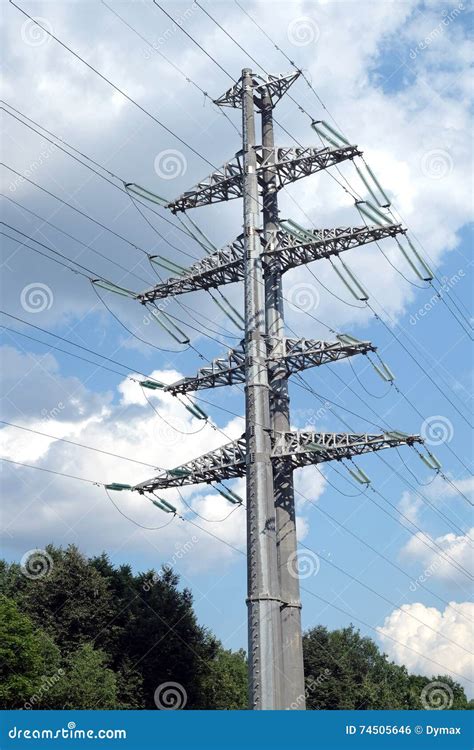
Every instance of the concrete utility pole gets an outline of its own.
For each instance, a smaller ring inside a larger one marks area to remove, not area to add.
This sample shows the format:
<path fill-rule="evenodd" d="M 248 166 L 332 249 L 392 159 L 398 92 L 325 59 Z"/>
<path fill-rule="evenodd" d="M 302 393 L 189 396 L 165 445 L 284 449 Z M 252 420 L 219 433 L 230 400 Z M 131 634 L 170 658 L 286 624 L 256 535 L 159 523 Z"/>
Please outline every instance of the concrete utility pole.
<path fill-rule="evenodd" d="M 305 710 L 305 690 L 301 622 L 301 607 L 299 579 L 297 575 L 297 547 L 293 477 L 293 468 L 290 459 L 283 459 L 274 463 L 274 481 L 278 570 L 282 602 L 281 611 L 282 653 L 284 681 L 283 696 L 285 708 L 292 706 Z M 280 347 L 280 357 L 283 353 L 285 332 L 281 265 L 277 255 L 268 261 L 265 285 L 266 328 L 271 348 Z M 273 433 L 290 432 L 290 413 L 287 370 L 284 365 L 273 370 L 270 379 L 270 405 Z M 271 245 L 279 227 L 278 195 L 275 172 L 271 168 L 264 171 L 262 177 L 263 223 L 265 244 Z M 261 109 L 263 160 L 270 165 L 274 159 L 273 106 L 269 92 L 264 91 Z"/>
<path fill-rule="evenodd" d="M 248 615 L 249 631 L 250 705 L 257 709 L 283 708 L 282 687 L 282 653 L 279 588 L 275 532 L 275 509 L 273 495 L 273 470 L 271 458 L 269 387 L 266 362 L 267 356 L 265 318 L 265 290 L 261 252 L 262 248 L 258 232 L 260 228 L 253 91 L 252 72 L 246 68 L 242 72 L 242 113 L 244 180 L 243 198 L 244 226 L 244 266 L 246 381 L 245 390 L 246 396 L 247 452 L 246 460 L 247 492 Z"/>
<path fill-rule="evenodd" d="M 252 710 L 305 708 L 300 595 L 296 556 L 297 546 L 293 481 L 294 469 L 421 441 L 419 437 L 396 431 L 382 434 L 354 434 L 291 430 L 287 379 L 296 372 L 376 350 L 372 344 L 342 333 L 333 341 L 285 337 L 281 275 L 286 271 L 405 231 L 400 225 L 383 222 L 370 226 L 309 229 L 279 222 L 277 191 L 295 181 L 362 154 L 357 147 L 344 142 L 330 147 L 274 147 L 272 110 L 300 73 L 262 78 L 245 68 L 237 82 L 214 103 L 242 109 L 243 143 L 233 159 L 166 206 L 174 213 L 237 198 L 243 198 L 243 233 L 227 246 L 208 254 L 189 267 L 136 297 L 157 316 L 157 300 L 198 290 L 215 288 L 234 282 L 244 282 L 245 340 L 196 374 L 169 385 L 142 380 L 142 387 L 159 388 L 178 396 L 199 390 L 238 384 L 245 386 L 246 429 L 242 437 L 133 487 L 142 494 L 172 487 L 230 480 L 245 476 L 247 485 L 247 551 L 249 646 L 249 703 Z M 255 107 L 262 117 L 262 145 L 255 144 Z M 145 200 L 164 201 L 146 189 L 133 186 Z M 229 488 L 224 496 L 231 502 L 237 501 Z M 165 500 L 153 500 L 164 508 L 173 509 Z M 260 222 L 260 199 L 263 205 L 263 229 Z"/>

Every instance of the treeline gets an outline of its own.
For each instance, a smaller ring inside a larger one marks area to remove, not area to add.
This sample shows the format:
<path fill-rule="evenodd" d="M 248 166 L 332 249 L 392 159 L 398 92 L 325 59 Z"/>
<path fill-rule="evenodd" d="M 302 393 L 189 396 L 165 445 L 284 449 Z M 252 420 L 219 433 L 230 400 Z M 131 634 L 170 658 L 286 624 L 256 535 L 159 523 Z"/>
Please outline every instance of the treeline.
<path fill-rule="evenodd" d="M 179 588 L 179 577 L 170 569 L 134 574 L 129 565 L 113 566 L 105 554 L 87 560 L 74 545 L 64 549 L 48 545 L 42 558 L 27 560 L 24 565 L 0 563 L 0 707 L 19 709 L 149 709 L 177 707 L 188 709 L 245 709 L 247 705 L 247 666 L 245 652 L 226 650 L 212 633 L 197 622 L 190 590 Z M 314 709 L 424 708 L 427 690 L 433 682 L 442 683 L 450 708 L 470 708 L 463 688 L 447 676 L 428 678 L 408 674 L 405 668 L 389 662 L 370 638 L 364 638 L 352 627 L 330 632 L 320 625 L 304 635 L 307 706 Z"/>

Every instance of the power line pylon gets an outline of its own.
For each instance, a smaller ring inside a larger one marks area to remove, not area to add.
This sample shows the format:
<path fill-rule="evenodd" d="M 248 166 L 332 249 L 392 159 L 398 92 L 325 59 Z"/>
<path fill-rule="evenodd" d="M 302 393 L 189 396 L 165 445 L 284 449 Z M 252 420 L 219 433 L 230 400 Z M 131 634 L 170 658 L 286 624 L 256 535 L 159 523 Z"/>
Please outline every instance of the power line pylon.
<path fill-rule="evenodd" d="M 242 109 L 243 143 L 235 158 L 167 206 L 175 213 L 196 207 L 243 197 L 243 233 L 228 246 L 203 258 L 177 277 L 172 277 L 138 296 L 142 304 L 200 289 L 209 289 L 237 281 L 244 281 L 245 335 L 242 344 L 197 373 L 165 388 L 175 394 L 240 383 L 245 383 L 246 427 L 243 437 L 134 487 L 141 493 L 178 486 L 214 482 L 246 476 L 247 490 L 247 542 L 250 709 L 305 708 L 305 692 L 302 647 L 300 592 L 296 561 L 297 546 L 293 478 L 293 469 L 421 441 L 417 436 L 394 432 L 379 435 L 290 431 L 288 380 L 292 373 L 376 349 L 370 342 L 342 336 L 331 342 L 308 339 L 291 339 L 285 336 L 282 276 L 288 269 L 405 231 L 399 224 L 314 230 L 288 231 L 279 223 L 277 193 L 285 185 L 360 154 L 355 145 L 332 148 L 278 148 L 274 147 L 272 109 L 299 75 L 261 77 L 244 68 L 240 80 L 215 103 Z M 255 142 L 255 107 L 261 114 L 262 146 Z"/>

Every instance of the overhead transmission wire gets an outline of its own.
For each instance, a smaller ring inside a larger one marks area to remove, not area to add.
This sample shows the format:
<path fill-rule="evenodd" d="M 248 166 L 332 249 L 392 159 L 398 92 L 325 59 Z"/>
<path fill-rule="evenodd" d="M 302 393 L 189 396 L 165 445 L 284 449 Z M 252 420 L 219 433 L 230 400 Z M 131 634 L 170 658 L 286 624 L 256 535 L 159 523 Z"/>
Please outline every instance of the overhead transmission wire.
<path fill-rule="evenodd" d="M 399 473 L 396 468 L 395 468 L 376 452 L 376 454 L 381 461 L 408 486 L 428 505 L 430 506 L 435 513 L 444 519 L 447 524 L 459 531 L 463 536 L 467 533 L 453 521 L 430 501 L 418 490 L 410 483 L 408 479 Z M 323 404 L 323 397 L 319 396 L 309 384 L 301 378 L 298 373 L 297 378 L 299 377 L 304 382 L 303 388 L 314 396 Z M 335 411 L 334 412 L 335 416 L 348 428 L 353 432 L 355 432 L 349 423 Z M 339 404 L 338 407 L 346 411 L 349 411 Z"/>
<path fill-rule="evenodd" d="M 433 379 L 430 374 L 426 372 L 426 371 L 420 364 L 417 358 L 413 357 L 413 356 L 400 341 L 399 337 L 397 337 L 395 333 L 387 326 L 386 325 L 387 329 L 391 334 L 403 347 L 406 352 L 410 354 L 411 358 L 413 359 L 423 372 L 437 389 L 448 401 L 453 407 L 460 416 L 471 426 L 469 422 L 465 417 L 463 413 L 460 411 L 446 394 L 446 393 Z M 209 58 L 225 72 L 228 76 L 232 78 L 228 72 L 202 47 L 189 33 L 182 29 L 190 39 L 202 49 Z M 171 20 L 174 20 L 155 0 L 153 0 L 154 4 L 158 6 Z M 369 307 L 376 318 L 381 320 L 377 314 L 367 302 L 367 306 Z M 256 61 L 249 55 L 260 68 L 265 72 L 265 68 L 264 68 Z M 379 302 L 376 300 L 381 307 L 391 320 L 391 317 Z M 230 37 L 233 42 L 242 49 L 244 49 L 231 37 Z M 212 18 L 208 12 L 204 10 L 204 12 Z M 221 25 L 213 19 L 212 19 L 216 23 L 219 27 Z M 226 36 L 230 36 L 224 29 L 222 30 L 228 35 Z M 348 192 L 347 189 L 342 186 L 345 191 Z M 244 50 L 245 54 L 249 54 L 249 53 Z M 287 133 L 289 132 L 284 129 Z M 313 318 L 314 316 L 309 315 Z M 330 176 L 334 177 L 333 175 Z M 318 320 L 317 318 L 314 319 Z"/>
<path fill-rule="evenodd" d="M 44 471 L 65 477 L 75 479 L 89 483 L 99 487 L 104 486 L 103 484 L 95 481 L 85 479 L 61 472 L 55 472 L 19 462 L 11 461 L 8 459 L 0 459 L 10 463 Z M 188 519 L 178 516 L 183 520 L 208 534 L 240 554 L 245 556 L 245 554 L 242 550 L 227 542 L 217 535 L 192 521 L 192 519 Z M 408 649 L 414 651 L 426 659 L 435 663 L 443 669 L 447 669 L 445 666 L 420 653 L 393 638 L 391 639 Z M 338 606 L 319 597 L 309 590 L 305 589 L 304 590 L 320 599 L 330 606 L 334 607 L 342 611 Z M 376 630 L 374 627 L 363 621 L 359 618 L 355 617 L 355 619 L 363 623 L 367 627 L 371 629 Z M 117 509 L 124 515 L 123 513 L 113 501 L 107 489 L 105 488 L 110 500 Z M 125 517 L 135 525 L 144 527 L 133 519 L 126 516 Z M 354 617 L 349 613 L 343 611 L 347 616 Z M 176 513 L 165 526 L 178 514 Z M 449 669 L 447 670 L 455 674 L 456 674 L 453 670 Z M 148 530 L 155 530 L 155 527 L 151 528 Z M 426 626 L 426 623 L 421 623 L 425 626 Z M 235 510 L 240 506 L 236 506 Z"/>
<path fill-rule="evenodd" d="M 89 169 L 128 197 L 138 212 L 154 233 L 162 239 L 169 246 L 195 260 L 199 260 L 199 258 L 177 247 L 164 236 L 148 219 L 138 205 L 138 203 L 148 208 L 147 206 L 130 194 L 130 193 L 126 188 L 122 188 L 115 184 L 114 182 L 98 172 L 87 164 L 80 160 L 68 151 L 62 148 L 56 143 L 45 136 L 37 130 L 13 115 L 12 116 L 24 125 L 32 130 L 36 133 L 50 142 L 55 146 L 61 150 L 67 155 L 79 162 L 83 166 Z M 23 117 L 35 123 L 40 128 L 59 140 L 71 149 L 76 151 L 81 154 L 84 158 L 93 163 L 101 169 L 126 186 L 127 184 L 122 178 L 115 174 L 105 167 L 76 149 L 64 140 L 47 130 L 41 125 L 17 110 Z M 145 254 L 155 275 L 163 282 L 162 277 L 158 274 L 156 269 L 152 262 L 154 256 L 135 243 L 132 243 L 119 235 L 123 239 L 130 244 L 136 249 Z M 218 335 L 234 338 L 241 338 L 231 333 L 225 328 L 219 324 L 216 324 L 226 332 L 222 333 L 215 331 Z M 117 265 L 128 273 L 132 273 L 116 262 L 103 255 L 89 246 L 87 245 L 90 249 L 116 265 Z M 151 211 L 161 219 L 166 220 L 174 229 L 180 229 L 175 224 L 165 217 L 155 211 Z M 188 238 L 197 239 L 188 230 L 181 230 Z M 195 311 L 194 313 L 200 317 L 205 318 L 208 323 L 216 321 L 212 321 L 204 315 Z M 133 274 L 134 275 L 146 284 L 151 284 L 151 282 Z M 211 298 L 215 303 L 215 301 L 209 289 L 208 293 Z M 185 307 L 183 303 L 177 302 L 178 306 Z M 92 217 L 88 217 L 91 221 L 95 221 Z M 109 231 L 113 231 L 107 227 L 105 228 Z M 56 196 L 52 196 L 59 200 L 61 200 Z M 236 321 L 232 319 L 235 325 L 236 325 Z M 104 224 L 100 226 L 104 228 Z M 172 318 L 171 314 L 167 313 Z M 36 186 L 41 188 L 41 186 Z M 73 208 L 73 206 L 68 206 Z"/>
<path fill-rule="evenodd" d="M 20 11 L 23 12 L 24 14 L 24 11 Z M 19 7 L 17 6 L 16 6 L 14 7 Z M 21 10 L 21 8 L 18 9 Z M 24 15 L 29 15 L 27 14 L 26 14 Z M 13 4 L 15 5 L 14 2 Z M 62 44 L 61 41 L 60 43 Z M 155 4 L 157 4 L 156 2 Z M 160 7 L 159 5 L 158 7 Z M 64 44 L 63 46 L 65 46 Z M 73 54 L 75 54 L 74 52 Z M 32 20 L 33 20 L 33 19 L 32 18 Z M 55 37 L 54 36 L 54 38 L 55 38 Z M 58 40 L 57 39 L 57 41 L 58 41 Z M 87 63 L 86 62 L 86 64 L 87 64 Z M 100 75 L 100 74 L 99 73 L 99 75 Z"/>
<path fill-rule="evenodd" d="M 266 73 L 268 74 L 268 73 L 264 67 L 253 57 L 249 54 L 247 50 L 240 45 L 235 39 L 235 38 L 230 35 L 222 26 L 219 22 L 214 19 L 210 13 L 200 6 L 198 2 L 196 2 L 196 3 L 207 16 L 224 32 L 231 40 L 234 44 L 252 59 L 252 61 Z M 311 115 L 302 107 L 301 106 L 291 95 L 292 94 L 288 94 L 289 98 L 298 106 L 300 110 L 309 116 L 312 121 L 313 121 L 313 119 Z M 282 129 L 291 136 L 289 137 L 292 137 L 285 128 Z M 379 304 L 381 303 L 378 303 L 382 308 L 386 314 L 387 314 L 382 305 Z M 346 192 L 348 192 L 346 188 L 344 188 L 345 187 L 341 185 Z M 334 178 L 334 174 L 333 176 L 329 170 L 329 174 Z M 442 394 L 445 395 L 441 389 L 439 389 Z M 299 68 L 296 68 L 297 70 L 301 72 Z M 301 146 L 297 140 L 295 139 L 297 143 Z M 377 246 L 381 249 L 379 245 L 377 242 Z M 279 124 L 277 120 L 274 121 L 278 124 Z M 190 36 L 189 34 L 186 35 Z M 338 179 L 335 180 L 338 182 L 340 182 L 336 180 Z M 213 59 L 212 56 L 211 59 Z M 354 195 L 351 196 L 354 197 Z M 463 416 L 462 413 L 461 416 Z"/>
<path fill-rule="evenodd" d="M 343 574 L 395 608 L 396 611 L 404 612 L 407 615 L 425 627 L 469 654 L 471 654 L 470 650 L 446 635 L 436 629 L 408 610 L 404 610 L 392 600 L 369 585 L 359 578 L 327 558 L 319 554 L 312 548 L 300 540 L 299 546 L 307 550 L 339 572 Z"/>
<path fill-rule="evenodd" d="M 187 82 L 194 86 L 203 96 L 213 104 L 216 110 L 223 116 L 224 116 L 240 137 L 241 134 L 239 130 L 226 112 L 216 105 L 214 103 L 208 92 L 206 91 L 195 81 L 169 58 L 165 55 L 141 33 L 135 28 L 104 0 L 100 0 L 103 5 L 130 30 L 146 43 L 151 49 L 171 66 L 175 70 L 183 76 Z"/>
<path fill-rule="evenodd" d="M 310 498 L 306 495 L 297 490 L 295 490 L 299 496 L 312 505 L 316 510 L 329 519 L 331 523 L 339 527 L 369 549 L 412 582 L 414 577 L 406 570 L 399 565 L 386 555 L 357 534 L 349 527 L 337 519 L 332 515 L 322 508 Z M 454 607 L 452 603 L 440 596 L 422 582 L 417 583 L 421 587 L 443 604 L 450 608 L 470 622 L 473 621 L 461 612 L 461 611 Z M 336 487 L 334 488 L 341 494 L 345 494 Z M 320 474 L 327 480 L 327 477 L 319 470 Z"/>
<path fill-rule="evenodd" d="M 431 538 L 418 524 L 400 510 L 395 503 L 391 502 L 388 498 L 375 488 L 371 482 L 367 487 L 373 494 L 378 496 L 412 527 L 418 532 L 415 534 L 400 520 L 391 514 L 384 505 L 380 505 L 371 495 L 366 494 L 366 498 L 371 502 L 390 518 L 396 522 L 404 530 L 423 544 L 426 548 L 435 553 L 447 562 L 453 568 L 467 577 L 471 577 L 470 572 L 461 566 L 456 559 L 447 552 L 435 538 Z M 355 486 L 352 480 L 340 472 L 336 466 L 332 466 L 333 470 L 345 481 L 352 486 Z M 425 540 L 429 539 L 429 543 Z"/>
<path fill-rule="evenodd" d="M 295 70 L 301 74 L 303 79 L 315 96 L 318 102 L 327 113 L 341 133 L 345 136 L 344 131 L 327 107 L 324 102 L 315 89 L 303 70 L 287 55 L 283 49 L 278 46 L 275 42 L 253 17 L 237 0 L 233 0 L 240 9 L 252 22 L 267 39 L 272 45 L 292 66 Z M 288 93 L 290 99 L 294 102 L 300 111 L 308 116 L 313 123 L 314 119 L 310 113 Z M 414 238 L 418 243 L 429 260 L 433 263 L 433 260 L 426 249 L 408 226 L 408 228 Z M 354 189 L 346 178 L 341 172 L 336 164 L 336 169 L 348 186 L 350 191 L 354 192 Z M 393 212 L 398 213 L 399 219 L 406 224 L 404 220 L 394 207 L 389 208 L 389 213 L 393 214 Z M 462 304 L 466 311 L 468 316 L 471 316 L 471 312 L 464 306 L 461 300 L 458 301 Z M 363 154 L 360 158 L 367 169 L 367 164 Z M 434 273 L 435 278 L 441 283 L 441 279 Z M 461 312 L 454 301 L 453 302 L 459 312 Z M 405 279 L 410 283 L 414 283 L 407 279 Z M 401 273 L 397 268 L 396 270 Z"/>
<path fill-rule="evenodd" d="M 73 441 L 72 440 L 48 434 L 44 432 L 31 428 L 9 422 L 4 420 L 0 420 L 0 424 L 39 435 L 43 437 L 52 439 L 56 441 L 62 442 L 89 450 L 123 460 L 142 465 L 155 470 L 162 471 L 162 467 L 135 459 L 98 448 Z"/>
<path fill-rule="evenodd" d="M 214 169 L 217 167 L 192 146 L 183 139 L 173 130 L 167 126 L 160 120 L 114 83 L 107 77 L 83 58 L 69 46 L 63 42 L 56 36 L 47 27 L 43 25 L 35 18 L 30 15 L 12 0 L 8 1 L 33 23 L 41 28 L 47 35 L 53 39 L 77 59 L 85 65 L 109 85 L 166 131 L 166 132 L 185 146 L 193 153 Z"/>
<path fill-rule="evenodd" d="M 436 665 L 446 672 L 453 674 L 462 679 L 466 678 L 437 661 L 401 641 L 400 641 L 387 633 L 383 633 L 385 637 L 401 646 L 405 649 L 411 651 L 426 660 Z M 326 605 L 334 608 L 352 619 L 354 619 L 375 632 L 379 635 L 379 630 L 362 619 L 324 598 L 303 586 L 302 585 L 302 590 L 326 604 Z"/>

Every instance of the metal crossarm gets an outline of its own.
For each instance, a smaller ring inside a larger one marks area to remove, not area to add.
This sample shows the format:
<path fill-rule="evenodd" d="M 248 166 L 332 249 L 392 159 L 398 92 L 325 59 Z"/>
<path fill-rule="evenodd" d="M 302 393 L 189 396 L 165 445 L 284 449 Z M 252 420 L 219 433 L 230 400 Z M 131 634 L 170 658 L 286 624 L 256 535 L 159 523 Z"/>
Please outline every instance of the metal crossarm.
<path fill-rule="evenodd" d="M 290 458 L 294 469 L 309 465 L 356 456 L 389 448 L 423 442 L 419 436 L 411 435 L 400 437 L 392 433 L 374 434 L 332 433 L 308 431 L 294 431 L 277 434 L 274 442 L 272 454 L 273 460 Z"/>
<path fill-rule="evenodd" d="M 240 235 L 236 240 L 215 253 L 209 254 L 188 268 L 182 276 L 169 278 L 164 282 L 136 296 L 142 303 L 149 302 L 193 291 L 209 289 L 242 280 L 244 276 L 243 257 L 243 235 Z"/>
<path fill-rule="evenodd" d="M 260 108 L 262 104 L 262 98 L 266 92 L 269 96 L 273 107 L 290 87 L 300 74 L 300 70 L 288 74 L 270 75 L 263 77 L 259 75 L 253 75 L 252 79 L 254 100 L 255 105 Z M 237 82 L 220 97 L 213 102 L 219 106 L 227 106 L 235 108 L 242 108 L 243 80 L 242 76 Z"/>
<path fill-rule="evenodd" d="M 261 146 L 254 146 L 257 161 L 256 172 L 260 188 L 264 173 L 270 172 L 275 176 L 274 189 L 278 190 L 290 183 L 362 154 L 355 145 L 331 149 L 327 147 L 320 149 L 313 147 L 302 148 L 294 147 L 279 147 L 271 149 L 270 153 Z M 239 151 L 234 158 L 189 191 L 167 205 L 170 210 L 175 213 L 197 207 L 241 197 L 243 193 L 243 152 Z"/>
<path fill-rule="evenodd" d="M 286 337 L 282 339 L 272 338 L 267 339 L 267 361 L 270 372 L 283 370 L 286 376 L 316 366 L 328 363 L 359 354 L 364 354 L 377 349 L 369 342 L 364 342 L 345 344 L 338 341 L 332 342 L 309 339 L 294 339 Z M 165 390 L 174 394 L 182 394 L 215 387 L 245 383 L 245 355 L 243 343 L 240 347 L 228 350 L 227 356 L 214 359 L 209 366 L 199 369 L 196 377 L 186 377 L 176 382 L 166 386 Z"/>
<path fill-rule="evenodd" d="M 179 467 L 163 472 L 155 478 L 137 485 L 133 489 L 140 492 L 153 491 L 159 489 L 219 481 L 240 477 L 245 475 L 246 440 L 244 436 L 210 452 Z"/>
<path fill-rule="evenodd" d="M 341 227 L 326 229 L 307 230 L 306 234 L 314 234 L 314 241 L 299 238 L 284 230 L 276 230 L 265 244 L 262 255 L 262 263 L 273 257 L 278 258 L 282 272 L 307 263 L 339 254 L 341 252 L 405 232 L 400 223 L 384 226 Z M 181 277 L 171 277 L 164 282 L 137 296 L 140 301 L 149 302 L 197 290 L 214 288 L 218 286 L 243 280 L 244 274 L 243 249 L 243 235 L 240 235 L 235 241 L 217 252 L 206 256 L 188 268 Z"/>
<path fill-rule="evenodd" d="M 176 395 L 219 386 L 232 385 L 245 383 L 245 354 L 243 345 L 241 344 L 240 348 L 233 348 L 228 351 L 227 356 L 214 359 L 208 367 L 200 368 L 196 377 L 186 377 L 176 382 L 166 386 L 165 390 Z"/>
<path fill-rule="evenodd" d="M 293 431 L 285 433 L 278 433 L 272 437 L 272 446 L 271 459 L 275 462 L 286 458 L 290 460 L 294 469 L 335 460 L 348 459 L 352 457 L 389 448 L 423 442 L 419 436 L 411 435 L 400 437 L 390 434 L 339 433 L 306 431 Z M 174 469 L 162 472 L 157 477 L 137 485 L 133 489 L 142 493 L 163 489 L 214 482 L 241 477 L 246 473 L 246 437 L 242 437 L 205 454 Z M 254 461 L 251 454 L 249 460 Z"/>
<path fill-rule="evenodd" d="M 392 224 L 384 226 L 341 227 L 326 229 L 305 230 L 305 234 L 314 234 L 314 241 L 307 238 L 299 238 L 287 231 L 277 230 L 268 240 L 264 251 L 266 256 L 277 256 L 282 270 L 283 271 L 324 258 L 332 256 L 356 247 L 397 235 L 407 231 L 399 224 Z"/>

